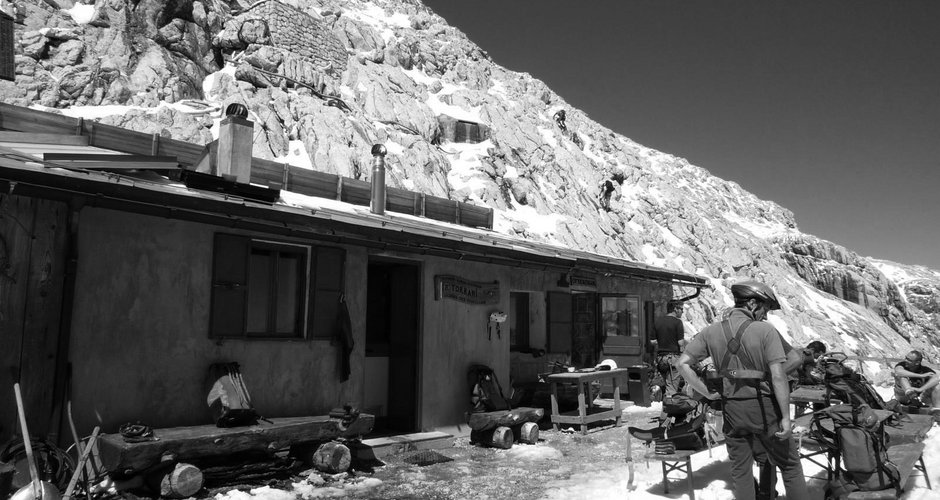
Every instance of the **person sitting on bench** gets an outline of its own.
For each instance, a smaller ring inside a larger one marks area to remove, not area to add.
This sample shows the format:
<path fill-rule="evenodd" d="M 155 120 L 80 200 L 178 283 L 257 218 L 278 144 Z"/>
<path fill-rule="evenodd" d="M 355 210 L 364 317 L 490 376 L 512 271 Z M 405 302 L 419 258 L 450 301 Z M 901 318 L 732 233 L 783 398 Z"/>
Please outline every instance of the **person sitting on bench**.
<path fill-rule="evenodd" d="M 904 360 L 896 365 L 894 370 L 895 378 L 894 392 L 897 399 L 901 404 L 916 407 L 932 407 L 940 403 L 940 376 L 933 369 L 922 364 L 924 355 L 918 350 L 913 350 L 906 355 Z"/>

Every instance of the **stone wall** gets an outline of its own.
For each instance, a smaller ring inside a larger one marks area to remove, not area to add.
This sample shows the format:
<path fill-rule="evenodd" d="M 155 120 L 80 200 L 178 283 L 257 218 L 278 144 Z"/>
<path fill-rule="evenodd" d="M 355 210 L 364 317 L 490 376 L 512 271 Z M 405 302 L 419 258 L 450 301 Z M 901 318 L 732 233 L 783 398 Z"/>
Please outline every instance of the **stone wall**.
<path fill-rule="evenodd" d="M 339 74 L 346 70 L 348 55 L 343 43 L 331 32 L 329 27 L 321 20 L 297 9 L 274 0 L 263 0 L 256 3 L 230 21 L 220 35 L 218 45 L 231 47 L 239 43 L 244 44 L 258 43 L 267 44 L 290 52 L 313 64 L 322 71 L 332 71 Z"/>

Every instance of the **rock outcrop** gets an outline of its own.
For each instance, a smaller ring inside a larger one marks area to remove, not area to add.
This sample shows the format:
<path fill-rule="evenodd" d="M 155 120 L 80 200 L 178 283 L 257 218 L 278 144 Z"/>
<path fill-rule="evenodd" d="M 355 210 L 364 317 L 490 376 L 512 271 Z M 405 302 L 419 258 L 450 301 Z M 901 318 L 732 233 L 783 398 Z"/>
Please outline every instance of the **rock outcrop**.
<path fill-rule="evenodd" d="M 784 299 L 785 314 L 773 318 L 776 325 L 796 345 L 820 338 L 832 346 L 859 355 L 893 355 L 917 345 L 937 355 L 940 336 L 940 273 L 878 261 L 799 231 L 792 213 L 677 157 L 647 148 L 594 122 L 535 77 L 497 66 L 480 47 L 416 0 L 264 0 L 249 7 L 224 0 L 96 0 L 93 15 L 83 18 L 39 0 L 22 0 L 26 23 L 16 27 L 16 83 L 0 82 L 0 98 L 22 106 L 40 105 L 80 115 L 93 105 L 104 122 L 199 143 L 211 142 L 220 110 L 233 101 L 246 103 L 256 124 L 254 155 L 368 180 L 371 144 L 384 143 L 388 150 L 388 185 L 495 207 L 497 231 L 708 276 L 715 286 L 694 300 L 685 317 L 697 329 L 713 319 L 731 302 L 727 285 L 741 278 L 758 278 L 772 283 Z M 555 119 L 558 110 L 566 110 L 564 121 Z"/>

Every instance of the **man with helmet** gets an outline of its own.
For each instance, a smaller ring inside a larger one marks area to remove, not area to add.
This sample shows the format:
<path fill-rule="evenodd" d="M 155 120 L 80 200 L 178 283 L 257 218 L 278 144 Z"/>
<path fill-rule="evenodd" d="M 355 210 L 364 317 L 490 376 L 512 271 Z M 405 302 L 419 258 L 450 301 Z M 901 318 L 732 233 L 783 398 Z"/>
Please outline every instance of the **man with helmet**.
<path fill-rule="evenodd" d="M 902 404 L 916 406 L 926 406 L 930 407 L 940 405 L 940 376 L 933 369 L 922 364 L 923 360 L 923 353 L 917 350 L 912 350 L 906 355 L 904 360 L 896 365 L 894 370 L 895 378 L 895 385 L 894 390 L 896 399 Z"/>
<path fill-rule="evenodd" d="M 778 331 L 765 320 L 769 311 L 779 309 L 779 302 L 771 287 L 756 281 L 745 281 L 732 285 L 731 291 L 736 303 L 727 318 L 707 326 L 690 341 L 678 362 L 679 371 L 691 388 L 710 399 L 722 401 L 726 444 L 731 464 L 735 495 L 740 500 L 756 499 L 753 471 L 754 453 L 766 453 L 768 460 L 780 469 L 788 498 L 809 498 L 796 442 L 792 437 L 789 403 L 789 386 L 783 365 L 787 358 L 784 342 Z M 721 384 L 713 390 L 693 371 L 693 366 L 710 356 L 718 371 L 714 382 Z"/>

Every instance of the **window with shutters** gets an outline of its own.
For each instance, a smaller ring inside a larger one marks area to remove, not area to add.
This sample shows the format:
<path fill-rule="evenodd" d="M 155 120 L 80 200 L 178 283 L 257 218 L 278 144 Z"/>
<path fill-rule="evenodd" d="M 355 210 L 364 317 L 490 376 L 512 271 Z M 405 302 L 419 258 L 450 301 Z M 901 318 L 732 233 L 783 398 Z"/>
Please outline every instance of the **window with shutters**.
<path fill-rule="evenodd" d="M 210 334 L 214 338 L 279 339 L 331 338 L 335 332 L 343 283 L 345 252 L 341 249 L 274 241 L 227 234 L 216 234 L 214 247 Z"/>

